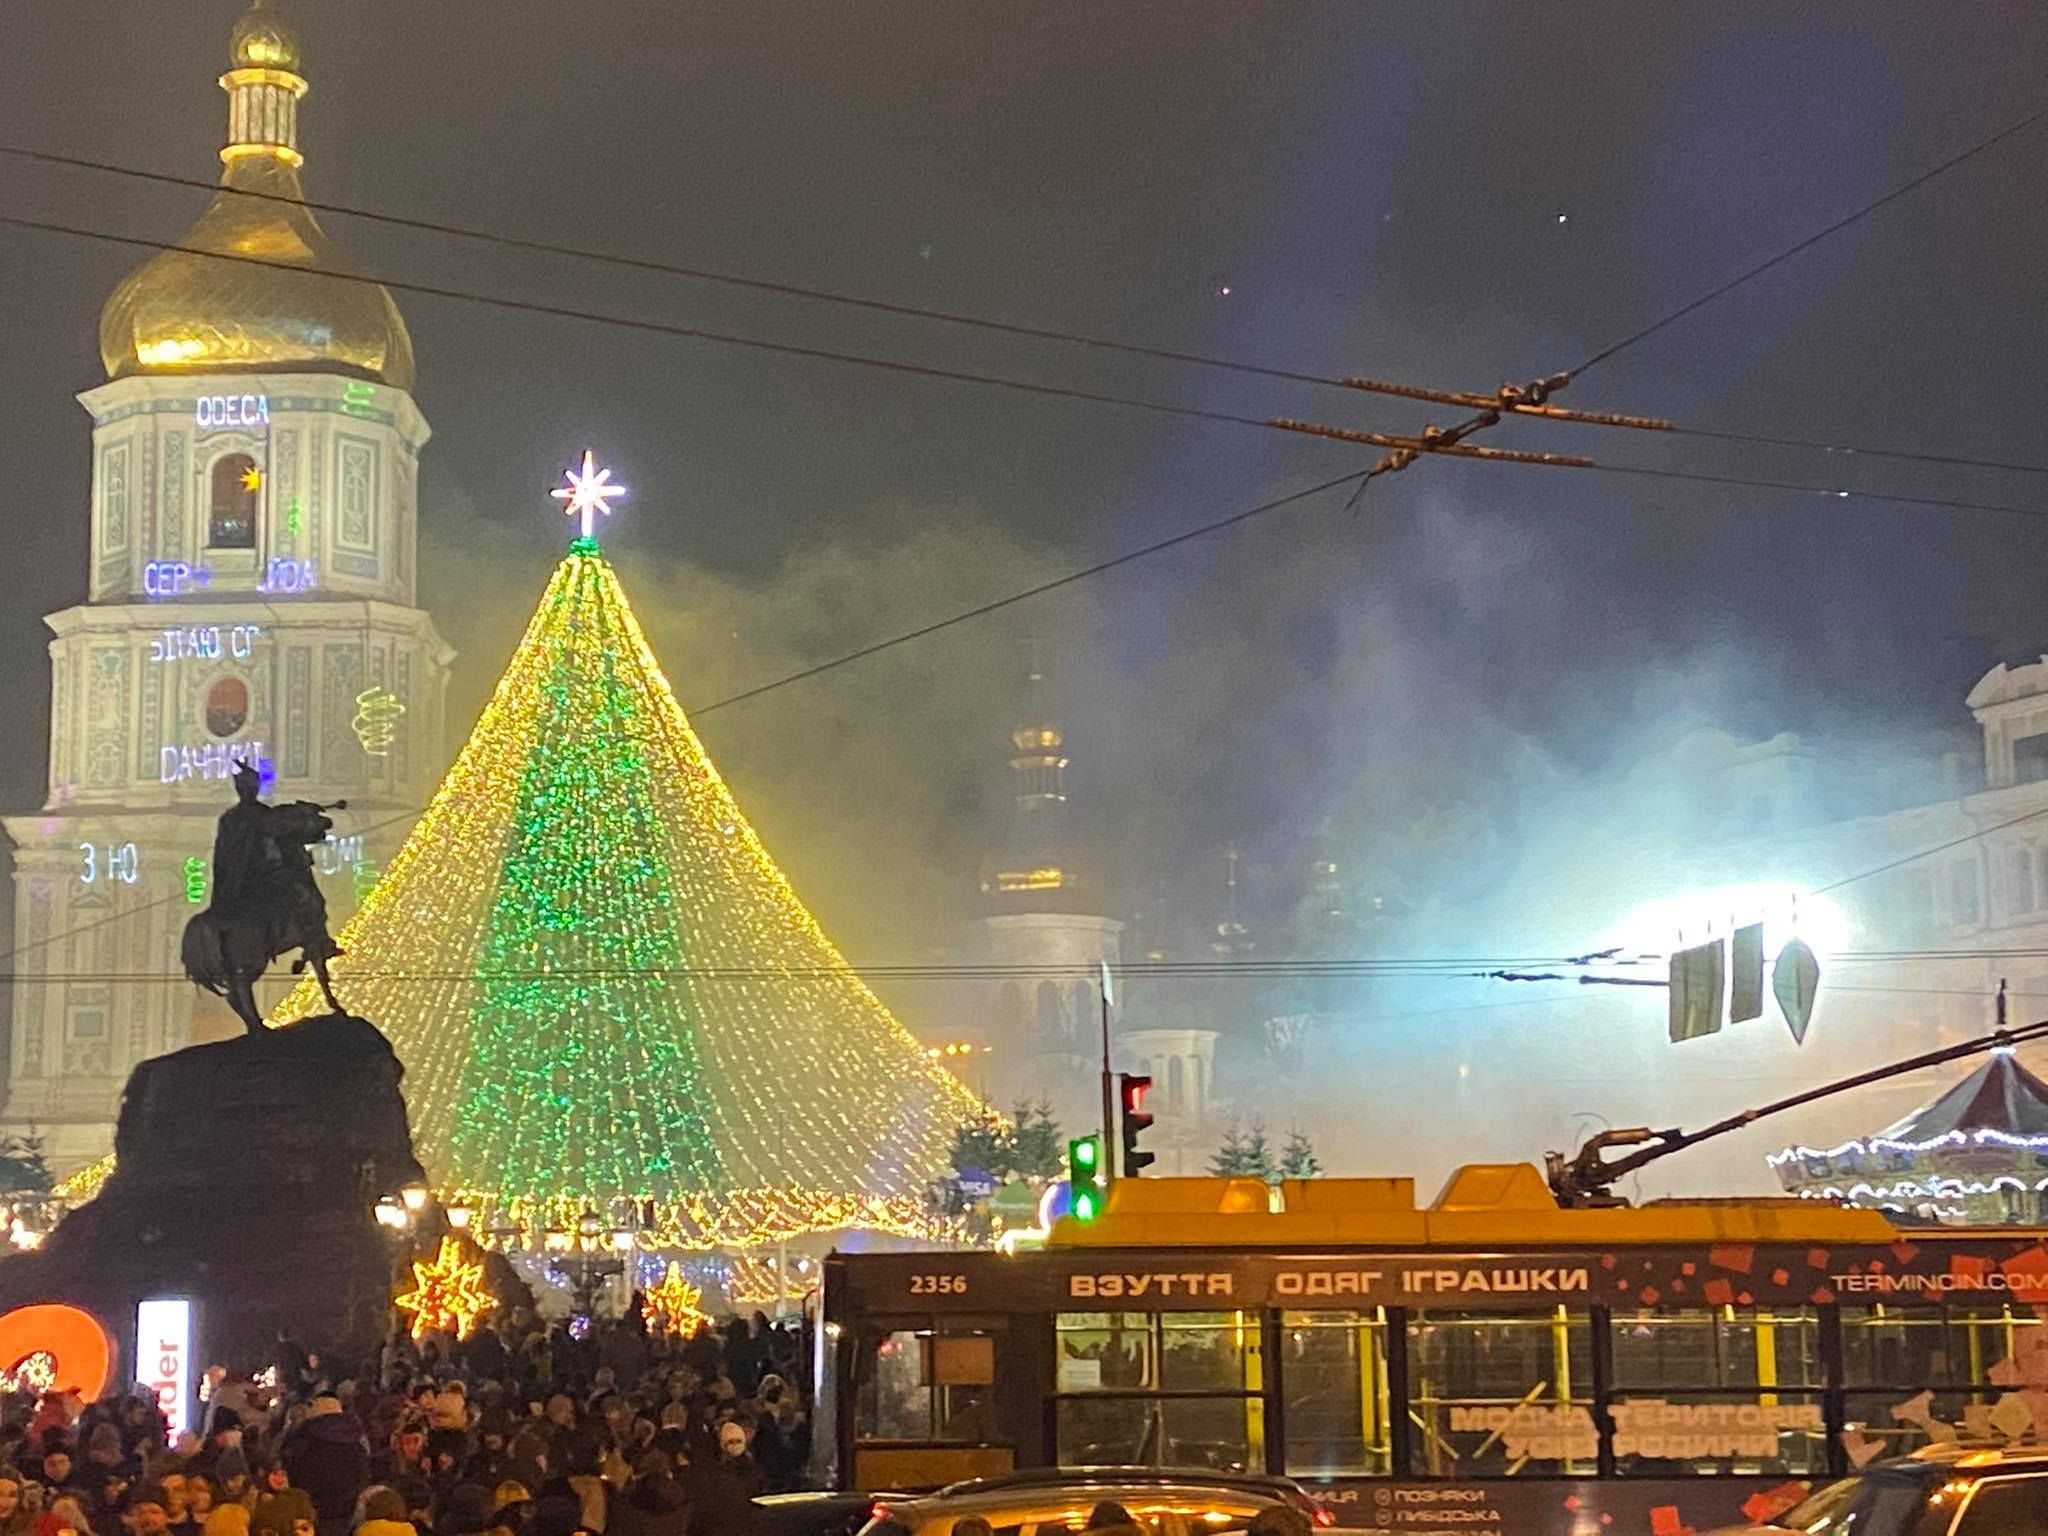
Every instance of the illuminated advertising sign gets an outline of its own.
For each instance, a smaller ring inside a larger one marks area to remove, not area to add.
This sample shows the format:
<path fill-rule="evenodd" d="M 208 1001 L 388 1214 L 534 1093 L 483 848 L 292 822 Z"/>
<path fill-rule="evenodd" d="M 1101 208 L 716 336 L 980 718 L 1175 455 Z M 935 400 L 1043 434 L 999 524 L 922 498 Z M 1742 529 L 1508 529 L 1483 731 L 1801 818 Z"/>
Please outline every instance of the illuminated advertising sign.
<path fill-rule="evenodd" d="M 172 1443 L 191 1426 L 192 1360 L 193 1347 L 190 1302 L 182 1298 L 154 1298 L 141 1301 L 137 1307 L 136 1344 L 137 1376 L 154 1391 Z"/>
<path fill-rule="evenodd" d="M 203 431 L 234 427 L 268 427 L 270 423 L 267 395 L 234 395 L 202 396 L 197 399 L 195 414 L 196 426 Z"/>

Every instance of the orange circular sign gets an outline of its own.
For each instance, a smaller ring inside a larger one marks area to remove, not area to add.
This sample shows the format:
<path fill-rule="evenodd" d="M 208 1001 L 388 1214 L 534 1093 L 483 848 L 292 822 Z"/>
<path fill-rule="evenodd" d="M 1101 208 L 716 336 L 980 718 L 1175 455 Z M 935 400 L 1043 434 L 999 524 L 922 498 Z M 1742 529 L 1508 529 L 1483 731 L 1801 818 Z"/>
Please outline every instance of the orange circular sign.
<path fill-rule="evenodd" d="M 49 1390 L 76 1392 L 87 1403 L 98 1399 L 112 1371 L 114 1352 L 112 1340 L 97 1319 L 80 1308 L 62 1304 L 34 1304 L 0 1313 L 0 1376 L 11 1377 L 23 1363 L 39 1353 L 51 1357 L 54 1374 Z"/>

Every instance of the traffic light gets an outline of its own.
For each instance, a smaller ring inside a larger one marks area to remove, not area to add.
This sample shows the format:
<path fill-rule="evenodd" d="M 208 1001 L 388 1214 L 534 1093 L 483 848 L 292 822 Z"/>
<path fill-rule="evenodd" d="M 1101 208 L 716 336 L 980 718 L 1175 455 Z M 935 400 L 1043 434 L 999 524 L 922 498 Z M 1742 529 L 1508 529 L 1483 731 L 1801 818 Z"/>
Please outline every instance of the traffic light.
<path fill-rule="evenodd" d="M 1121 1171 L 1124 1176 L 1136 1176 L 1157 1160 L 1155 1154 L 1140 1150 L 1138 1144 L 1140 1135 L 1154 1123 L 1154 1116 L 1144 1111 L 1143 1102 L 1154 1081 L 1149 1075 L 1123 1073 L 1118 1076 L 1121 1105 Z"/>
<path fill-rule="evenodd" d="M 1069 1176 L 1072 1214 L 1076 1220 L 1086 1222 L 1094 1220 L 1100 1213 L 1102 1202 L 1102 1144 L 1099 1136 L 1088 1136 L 1070 1140 L 1068 1150 Z"/>

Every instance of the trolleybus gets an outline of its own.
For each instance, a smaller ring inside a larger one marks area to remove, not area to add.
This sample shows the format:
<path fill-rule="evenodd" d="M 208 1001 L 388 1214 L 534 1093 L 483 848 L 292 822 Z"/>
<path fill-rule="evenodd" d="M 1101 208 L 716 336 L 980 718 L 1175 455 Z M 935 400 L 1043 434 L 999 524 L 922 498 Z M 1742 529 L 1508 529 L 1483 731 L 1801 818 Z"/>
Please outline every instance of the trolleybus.
<path fill-rule="evenodd" d="M 1335 1179 L 1265 1184 L 1229 1179 L 1121 1180 L 1097 1221 L 1058 1223 L 1043 1250 L 834 1254 L 823 1268 L 816 1445 L 838 1487 L 901 1489 L 1043 1466 L 1180 1466 L 1286 1475 L 1304 1484 L 1338 1524 L 1390 1532 L 1494 1531 L 1519 1536 L 1671 1536 L 1780 1514 L 1822 1482 L 1882 1457 L 1950 1441 L 2023 1444 L 2048 1438 L 2048 1233 L 2032 1229 L 1906 1229 L 1875 1213 L 1794 1200 L 1654 1203 L 1638 1209 L 1561 1209 L 1533 1166 L 1481 1165 L 1459 1169 L 1433 1205 L 1417 1207 L 1411 1179 Z"/>

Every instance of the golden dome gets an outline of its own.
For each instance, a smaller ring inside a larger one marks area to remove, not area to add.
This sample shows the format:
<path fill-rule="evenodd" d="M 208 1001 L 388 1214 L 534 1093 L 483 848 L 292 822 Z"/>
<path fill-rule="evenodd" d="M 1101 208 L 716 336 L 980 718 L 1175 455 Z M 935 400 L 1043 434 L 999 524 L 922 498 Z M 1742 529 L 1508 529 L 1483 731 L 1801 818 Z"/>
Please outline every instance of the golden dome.
<path fill-rule="evenodd" d="M 395 388 L 410 390 L 416 370 L 409 331 L 388 293 L 377 285 L 325 275 L 351 270 L 299 197 L 298 173 L 278 160 L 252 159 L 231 163 L 227 182 L 176 249 L 157 253 L 118 285 L 102 310 L 99 347 L 108 376 L 278 370 L 332 371 L 376 378 Z M 197 252 L 216 252 L 251 260 L 223 260 Z"/>
<path fill-rule="evenodd" d="M 295 72 L 299 69 L 302 55 L 297 35 L 268 9 L 267 0 L 254 0 L 251 10 L 241 18 L 231 34 L 230 61 L 234 68 L 258 68 Z"/>
<path fill-rule="evenodd" d="M 354 273 L 303 201 L 296 144 L 296 103 L 307 87 L 295 72 L 300 56 L 296 36 L 259 1 L 234 30 L 230 55 L 237 68 L 221 80 L 232 102 L 221 190 L 174 250 L 161 251 L 127 276 L 108 298 L 100 320 L 100 351 L 108 377 L 283 370 L 339 372 L 373 379 L 409 391 L 416 375 L 409 331 L 388 293 L 379 286 L 338 274 Z"/>

